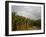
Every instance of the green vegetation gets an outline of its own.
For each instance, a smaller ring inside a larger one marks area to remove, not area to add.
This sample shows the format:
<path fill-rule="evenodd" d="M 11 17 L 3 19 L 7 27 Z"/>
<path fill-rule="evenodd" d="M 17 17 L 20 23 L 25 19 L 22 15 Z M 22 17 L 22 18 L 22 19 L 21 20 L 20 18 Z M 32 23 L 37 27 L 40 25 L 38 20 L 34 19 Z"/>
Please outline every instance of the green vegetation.
<path fill-rule="evenodd" d="M 32 30 L 33 29 L 33 25 L 34 26 L 39 29 L 41 29 L 41 19 L 35 20 L 30 19 L 25 17 L 16 15 L 16 12 L 12 12 L 12 31 L 21 30 Z"/>

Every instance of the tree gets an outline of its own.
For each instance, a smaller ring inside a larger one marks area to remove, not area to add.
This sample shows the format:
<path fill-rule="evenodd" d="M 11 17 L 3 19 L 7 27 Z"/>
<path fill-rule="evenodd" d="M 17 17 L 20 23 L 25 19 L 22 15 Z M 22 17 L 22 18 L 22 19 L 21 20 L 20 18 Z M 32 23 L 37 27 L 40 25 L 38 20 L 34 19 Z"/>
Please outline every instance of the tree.
<path fill-rule="evenodd" d="M 15 30 L 16 29 L 15 25 L 16 27 L 15 20 L 15 14 L 17 13 L 13 12 L 12 13 L 12 30 Z"/>

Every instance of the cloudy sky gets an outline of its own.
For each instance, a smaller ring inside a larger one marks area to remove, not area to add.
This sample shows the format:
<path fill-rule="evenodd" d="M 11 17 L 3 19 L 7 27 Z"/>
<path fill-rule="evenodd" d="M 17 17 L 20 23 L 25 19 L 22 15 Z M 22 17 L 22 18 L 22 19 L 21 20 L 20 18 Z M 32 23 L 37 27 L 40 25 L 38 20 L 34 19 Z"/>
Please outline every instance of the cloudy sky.
<path fill-rule="evenodd" d="M 12 12 L 16 12 L 16 14 L 20 16 L 24 16 L 24 17 L 36 20 L 40 18 L 41 18 L 41 7 L 33 6 L 20 6 L 12 5 Z"/>

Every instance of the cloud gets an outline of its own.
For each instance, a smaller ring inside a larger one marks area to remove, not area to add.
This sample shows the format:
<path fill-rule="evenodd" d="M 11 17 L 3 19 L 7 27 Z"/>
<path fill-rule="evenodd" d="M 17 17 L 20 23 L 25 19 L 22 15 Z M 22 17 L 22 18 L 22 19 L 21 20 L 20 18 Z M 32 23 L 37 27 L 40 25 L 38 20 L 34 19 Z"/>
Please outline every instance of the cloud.
<path fill-rule="evenodd" d="M 20 6 L 12 5 L 12 11 L 15 11 L 17 15 L 22 16 L 33 19 L 36 19 L 34 20 L 41 18 L 41 7 L 33 6 Z"/>

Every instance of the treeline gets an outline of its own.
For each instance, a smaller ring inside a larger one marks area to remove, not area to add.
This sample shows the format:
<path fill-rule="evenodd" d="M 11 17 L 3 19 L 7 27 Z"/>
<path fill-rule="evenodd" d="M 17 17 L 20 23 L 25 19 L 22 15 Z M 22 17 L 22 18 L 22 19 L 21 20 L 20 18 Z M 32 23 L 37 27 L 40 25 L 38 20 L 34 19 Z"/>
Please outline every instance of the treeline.
<path fill-rule="evenodd" d="M 37 20 L 33 20 L 28 18 L 24 18 L 26 17 L 16 15 L 16 12 L 12 12 L 12 31 L 21 30 L 28 30 L 32 28 L 34 26 L 35 26 L 40 29 L 41 27 L 41 19 Z"/>

